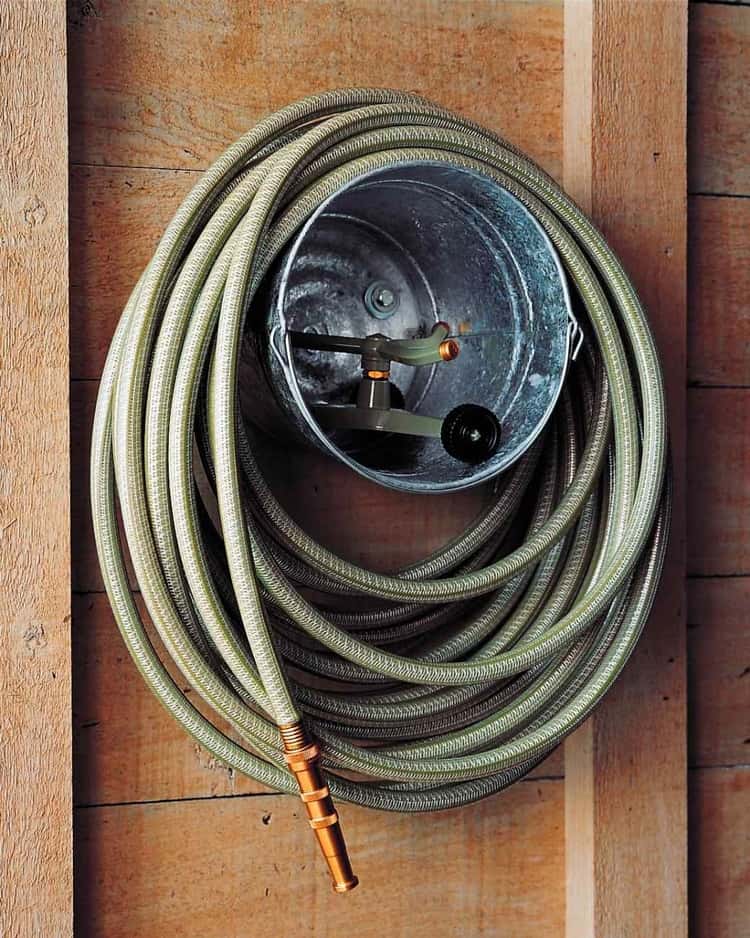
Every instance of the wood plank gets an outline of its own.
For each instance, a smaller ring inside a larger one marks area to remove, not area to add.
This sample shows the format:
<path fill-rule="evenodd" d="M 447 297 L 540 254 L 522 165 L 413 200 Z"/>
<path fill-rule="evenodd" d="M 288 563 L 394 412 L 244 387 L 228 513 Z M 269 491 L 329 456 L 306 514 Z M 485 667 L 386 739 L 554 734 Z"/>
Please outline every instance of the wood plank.
<path fill-rule="evenodd" d="M 201 749 L 159 703 L 143 682 L 121 639 L 104 593 L 75 596 L 73 611 L 74 698 L 73 711 L 75 774 L 74 798 L 76 804 L 95 805 L 210 797 L 268 791 L 264 786 L 227 768 Z M 531 776 L 548 778 L 562 775 L 562 750 L 557 750 Z M 193 699 L 205 715 L 211 712 L 193 694 Z M 170 664 L 169 671 L 177 677 L 177 670 Z M 225 732 L 233 733 L 219 721 Z"/>
<path fill-rule="evenodd" d="M 750 606 L 750 578 L 703 579 L 690 581 L 688 591 L 688 629 L 690 762 L 696 766 L 733 765 L 750 761 L 750 622 L 747 617 Z"/>
<path fill-rule="evenodd" d="M 73 714 L 74 798 L 75 804 L 100 804 L 208 797 L 269 791 L 265 787 L 223 765 L 201 748 L 167 712 L 147 687 L 132 661 L 115 624 L 106 595 L 100 593 L 73 597 Z M 194 694 L 192 698 L 206 716 L 210 712 Z M 215 715 L 211 718 L 230 736 L 231 732 Z M 170 673 L 179 680 L 177 669 L 170 664 Z M 193 693 L 183 678 L 183 690 Z M 151 631 L 155 644 L 161 647 Z"/>
<path fill-rule="evenodd" d="M 388 1 L 372 3 L 327 0 L 237 3 L 190 0 L 177 6 L 168 1 L 119 3 L 101 0 L 75 5 L 69 15 L 71 50 L 71 157 L 76 163 L 204 168 L 264 114 L 312 92 L 351 85 L 401 88 L 424 93 L 470 117 L 497 127 L 539 159 L 550 172 L 559 173 L 562 13 L 560 2 L 510 2 L 447 0 Z"/>
<path fill-rule="evenodd" d="M 689 282 L 690 314 L 688 318 L 688 377 L 692 383 L 704 385 L 750 385 L 750 235 L 750 199 L 695 196 L 690 198 L 689 231 Z"/>
<path fill-rule="evenodd" d="M 670 550 L 653 617 L 628 667 L 601 708 L 566 743 L 566 823 L 567 933 L 574 938 L 687 934 L 686 871 L 684 555 L 685 290 L 686 270 L 685 124 L 687 3 L 620 3 L 613 0 L 569 1 L 565 7 L 564 143 L 563 182 L 567 189 L 589 210 L 625 263 L 646 303 L 662 354 L 669 399 L 675 478 L 675 511 Z"/>
<path fill-rule="evenodd" d="M 113 938 L 150 938 L 158 934 L 193 935 L 215 938 L 256 934 L 356 935 L 362 938 L 426 935 L 441 938 L 463 934 L 482 936 L 560 935 L 564 914 L 562 831 L 563 817 L 562 782 L 524 782 L 496 797 L 466 809 L 428 815 L 373 814 L 344 804 L 342 818 L 363 885 L 344 900 L 334 894 L 296 800 L 283 795 L 78 810 L 76 814 L 77 856 L 77 935 Z"/>
<path fill-rule="evenodd" d="M 689 120 L 689 186 L 691 192 L 738 194 L 750 195 L 750 7 L 701 3 L 691 5 L 690 25 Z"/>
<path fill-rule="evenodd" d="M 102 372 L 108 348 L 121 313 L 140 273 L 150 259 L 166 226 L 198 177 L 196 173 L 181 171 L 79 167 L 73 166 L 70 171 L 71 257 L 71 374 L 74 379 L 98 379 Z"/>
<path fill-rule="evenodd" d="M 702 938 L 747 938 L 750 934 L 750 766 L 730 769 L 703 769 L 690 772 L 690 828 L 691 842 L 690 855 L 691 937 Z"/>
<path fill-rule="evenodd" d="M 69 543 L 67 145 L 66 60 L 64 4 L 23 1 L 0 8 L 0 84 L 3 89 L 0 126 L 0 467 L 0 688 L 3 703 L 0 715 L 0 799 L 2 872 L 0 934 L 10 936 L 50 935 L 61 938 L 72 935 L 72 870 L 70 680 L 70 547 Z"/>
<path fill-rule="evenodd" d="M 690 419 L 688 435 L 688 462 L 690 501 L 688 551 L 688 571 L 695 575 L 733 575 L 750 573 L 750 390 L 741 389 L 693 388 L 688 393 Z"/>

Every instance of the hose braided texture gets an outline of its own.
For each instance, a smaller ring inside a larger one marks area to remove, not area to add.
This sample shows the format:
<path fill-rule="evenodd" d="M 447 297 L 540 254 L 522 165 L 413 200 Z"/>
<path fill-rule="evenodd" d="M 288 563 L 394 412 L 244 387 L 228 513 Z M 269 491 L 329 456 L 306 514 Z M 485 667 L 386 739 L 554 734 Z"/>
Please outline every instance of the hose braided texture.
<path fill-rule="evenodd" d="M 228 765 L 280 791 L 297 791 L 283 757 L 278 727 L 302 720 L 320 745 L 330 792 L 341 799 L 383 809 L 422 812 L 461 805 L 498 791 L 526 773 L 588 715 L 623 669 L 649 613 L 663 563 L 671 500 L 666 475 L 666 419 L 660 367 L 643 309 L 621 265 L 591 223 L 546 174 L 502 139 L 415 96 L 389 91 L 356 89 L 312 96 L 267 118 L 227 150 L 200 180 L 175 215 L 123 312 L 102 377 L 93 434 L 91 499 L 100 563 L 116 621 L 137 666 L 155 694 L 202 746 Z M 237 401 L 240 349 L 250 302 L 275 258 L 322 201 L 364 172 L 424 159 L 481 172 L 517 196 L 542 225 L 562 259 L 585 328 L 584 352 L 571 368 L 554 417 L 529 452 L 498 481 L 492 501 L 466 532 L 420 563 L 388 575 L 365 570 L 336 556 L 308 536 L 277 502 L 256 464 L 257 437 L 243 422 Z M 218 717 L 225 733 L 200 713 L 171 677 L 147 636 L 125 572 L 124 540 L 151 620 L 178 670 Z M 197 459 L 211 487 L 196 485 Z"/>

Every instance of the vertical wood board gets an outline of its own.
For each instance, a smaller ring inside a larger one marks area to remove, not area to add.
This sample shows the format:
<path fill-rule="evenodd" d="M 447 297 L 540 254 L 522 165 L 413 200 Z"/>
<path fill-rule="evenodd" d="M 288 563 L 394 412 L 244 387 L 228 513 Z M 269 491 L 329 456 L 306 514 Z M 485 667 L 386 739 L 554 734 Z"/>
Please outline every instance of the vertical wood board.
<path fill-rule="evenodd" d="M 742 388 L 691 388 L 688 395 L 690 411 L 688 442 L 688 473 L 691 497 L 689 519 L 688 558 L 688 572 L 693 575 L 737 576 L 750 574 L 750 390 Z"/>
<path fill-rule="evenodd" d="M 0 379 L 0 755 L 0 934 L 9 938 L 33 936 L 64 938 L 72 934 L 71 720 L 70 703 L 70 555 L 69 532 L 67 150 L 66 54 L 64 4 L 22 1 L 0 6 Z"/>
<path fill-rule="evenodd" d="M 750 578 L 746 577 L 694 579 L 688 583 L 688 618 L 690 766 L 729 766 L 750 763 L 750 617 Z"/>
<path fill-rule="evenodd" d="M 750 7 L 746 5 L 696 3 L 690 4 L 689 139 L 689 188 L 693 193 L 750 195 Z"/>
<path fill-rule="evenodd" d="M 688 376 L 691 384 L 703 386 L 750 386 L 750 229 L 750 198 L 694 196 L 690 200 L 689 225 L 689 261 Z"/>
<path fill-rule="evenodd" d="M 690 773 L 690 938 L 748 938 L 750 934 L 750 811 L 750 766 L 732 768 L 701 769 Z"/>
<path fill-rule="evenodd" d="M 567 934 L 574 938 L 686 934 L 686 753 L 684 551 L 685 538 L 684 485 L 686 331 L 685 320 L 686 238 L 686 184 L 685 113 L 687 46 L 687 3 L 676 0 L 662 3 L 570 0 L 565 4 L 565 54 L 563 122 L 563 184 L 597 222 L 629 272 L 645 302 L 661 353 L 669 401 L 670 432 L 675 474 L 675 508 L 669 552 L 659 596 L 638 648 L 606 701 L 566 744 L 566 830 Z"/>

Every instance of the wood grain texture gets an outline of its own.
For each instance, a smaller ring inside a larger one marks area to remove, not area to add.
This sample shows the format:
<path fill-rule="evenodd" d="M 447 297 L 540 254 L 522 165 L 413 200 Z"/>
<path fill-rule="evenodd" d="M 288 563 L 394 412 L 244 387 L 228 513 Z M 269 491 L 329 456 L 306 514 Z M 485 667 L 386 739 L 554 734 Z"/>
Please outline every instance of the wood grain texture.
<path fill-rule="evenodd" d="M 64 5 L 23 1 L 0 6 L 0 230 L 0 550 L 0 851 L 0 934 L 12 938 L 41 935 L 62 938 L 72 935 L 72 858 L 70 720 L 70 555 L 69 532 L 66 60 Z"/>
<path fill-rule="evenodd" d="M 593 171 L 593 151 L 592 140 L 594 113 L 593 59 L 594 23 L 593 9 L 588 2 L 578 3 L 566 0 L 564 12 L 563 151 L 563 186 L 586 211 L 590 211 L 592 201 Z M 596 896 L 593 852 L 589 848 L 595 841 L 594 814 L 591 808 L 595 797 L 593 771 L 593 742 L 590 725 L 585 725 L 577 731 L 575 752 L 571 751 L 572 740 L 563 743 L 566 772 L 565 804 L 566 848 L 565 872 L 566 878 L 566 935 L 587 935 L 592 927 Z M 571 834 L 573 830 L 584 848 L 571 857 Z M 570 796 L 573 787 L 576 793 L 575 799 Z"/>
<path fill-rule="evenodd" d="M 374 814 L 344 804 L 340 812 L 363 885 L 344 900 L 333 893 L 296 799 L 282 795 L 77 810 L 77 934 L 82 938 L 151 938 L 161 934 L 200 935 L 206 938 L 244 938 L 248 935 L 303 935 L 408 938 L 418 935 L 447 938 L 460 934 L 520 938 L 561 934 L 564 913 L 562 781 L 523 782 L 504 793 L 467 809 L 429 815 Z"/>
<path fill-rule="evenodd" d="M 150 259 L 166 226 L 199 176 L 194 172 L 73 166 L 70 173 L 71 259 L 71 375 L 73 379 L 98 379 L 102 372 L 109 344 L 122 311 L 140 273 Z"/>
<path fill-rule="evenodd" d="M 567 934 L 574 938 L 687 934 L 686 872 L 684 510 L 686 206 L 685 110 L 687 49 L 687 4 L 678 0 L 663 3 L 571 0 L 565 11 L 564 153 L 563 184 L 591 213 L 626 266 L 646 304 L 662 357 L 668 394 L 675 479 L 675 512 L 669 553 L 659 596 L 639 647 L 605 703 L 566 744 L 566 826 Z M 577 112 L 582 104 L 591 108 L 588 117 Z M 591 167 L 587 178 L 580 167 Z"/>
<path fill-rule="evenodd" d="M 374 2 L 322 0 L 236 3 L 189 0 L 178 5 L 165 0 L 117 3 L 112 0 L 73 0 L 69 15 L 71 50 L 71 157 L 76 163 L 204 168 L 264 114 L 314 91 L 354 85 L 402 88 L 422 93 L 498 129 L 525 148 L 552 173 L 559 173 L 562 11 L 560 2 L 496 2 L 492 0 L 426 0 Z"/>
<path fill-rule="evenodd" d="M 689 226 L 689 295 L 690 299 L 688 365 L 688 376 L 691 383 L 703 385 L 750 385 L 750 235 L 750 199 L 695 196 L 690 199 Z"/>
<path fill-rule="evenodd" d="M 73 597 L 73 716 L 74 800 L 76 804 L 106 804 L 208 797 L 269 791 L 265 787 L 223 765 L 201 748 L 169 714 L 150 691 L 139 674 L 121 638 L 104 593 Z M 171 663 L 169 671 L 206 716 L 209 712 Z M 212 717 L 229 736 L 235 735 L 223 722 Z M 157 648 L 161 648 L 151 629 L 151 636 Z"/>
<path fill-rule="evenodd" d="M 690 495 L 688 554 L 688 571 L 695 575 L 733 575 L 750 573 L 750 389 L 693 388 L 689 392 L 688 470 Z"/>
<path fill-rule="evenodd" d="M 689 144 L 689 186 L 691 192 L 737 194 L 750 194 L 750 6 L 696 3 L 691 5 L 690 25 Z"/>
<path fill-rule="evenodd" d="M 700 769 L 690 773 L 690 856 L 691 938 L 748 938 L 750 934 L 750 811 L 750 766 L 730 769 Z"/>
<path fill-rule="evenodd" d="M 688 626 L 690 763 L 702 767 L 690 773 L 690 876 L 691 936 L 745 938 L 750 935 L 750 768 L 746 765 L 750 748 L 750 635 L 747 619 L 750 580 L 729 575 L 690 581 Z M 690 214 L 690 259 L 689 379 L 699 385 L 747 385 L 750 377 L 750 330 L 747 307 L 750 203 L 746 198 L 693 196 Z M 748 162 L 750 147 L 750 9 L 700 5 L 691 7 L 690 79 L 690 186 L 697 191 L 744 194 L 750 193 Z M 749 391 L 713 388 L 689 391 L 689 571 L 698 574 L 731 574 L 748 569 L 747 523 L 750 516 L 748 428 Z"/>
<path fill-rule="evenodd" d="M 693 766 L 735 765 L 750 762 L 750 621 L 748 617 L 750 606 L 750 578 L 695 579 L 689 583 L 688 624 L 690 761 Z"/>

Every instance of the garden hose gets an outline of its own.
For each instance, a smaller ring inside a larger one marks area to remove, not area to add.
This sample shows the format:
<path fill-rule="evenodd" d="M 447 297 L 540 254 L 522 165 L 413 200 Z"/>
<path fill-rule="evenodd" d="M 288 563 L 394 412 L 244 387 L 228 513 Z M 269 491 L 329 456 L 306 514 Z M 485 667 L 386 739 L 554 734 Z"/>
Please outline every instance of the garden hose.
<path fill-rule="evenodd" d="M 499 791 L 527 773 L 592 712 L 624 666 L 649 615 L 663 564 L 670 512 L 665 405 L 660 365 L 644 311 L 621 265 L 596 228 L 546 173 L 501 138 L 414 95 L 384 90 L 355 89 L 319 94 L 278 111 L 233 144 L 200 179 L 174 216 L 124 309 L 102 376 L 93 431 L 91 498 L 100 565 L 114 615 L 134 661 L 152 691 L 199 744 L 228 766 L 282 792 L 299 791 L 339 892 L 356 886 L 332 798 L 389 811 L 432 811 L 464 805 Z M 552 418 L 531 449 L 496 481 L 491 501 L 467 530 L 425 559 L 391 574 L 373 572 L 340 558 L 308 535 L 276 500 L 255 459 L 262 438 L 243 418 L 237 395 L 241 348 L 252 300 L 271 265 L 314 211 L 337 190 L 367 172 L 425 159 L 483 174 L 513 194 L 539 221 L 562 260 L 586 337 Z M 157 654 L 130 589 L 124 546 L 161 649 Z M 216 713 L 218 726 L 205 717 L 181 688 L 187 683 Z M 175 682 L 160 656 L 167 654 L 185 679 Z"/>

